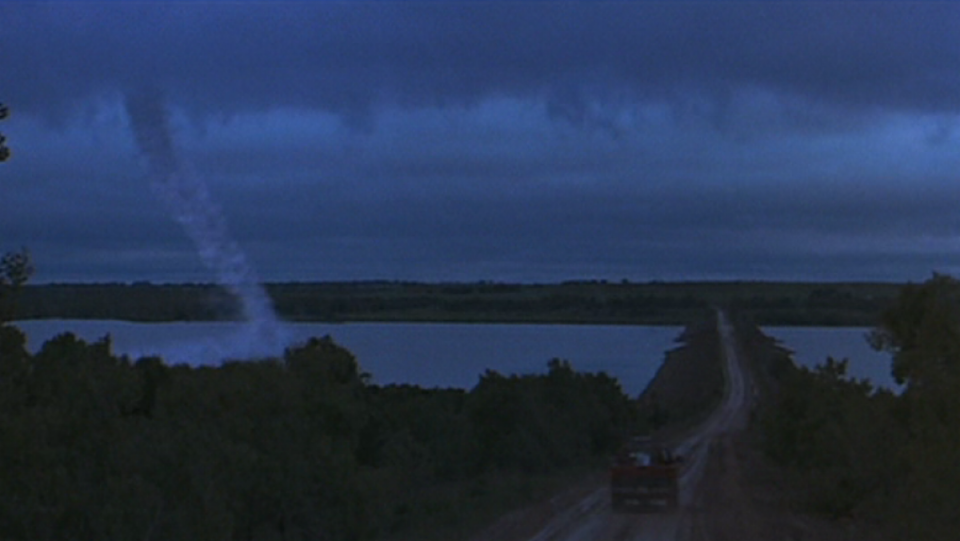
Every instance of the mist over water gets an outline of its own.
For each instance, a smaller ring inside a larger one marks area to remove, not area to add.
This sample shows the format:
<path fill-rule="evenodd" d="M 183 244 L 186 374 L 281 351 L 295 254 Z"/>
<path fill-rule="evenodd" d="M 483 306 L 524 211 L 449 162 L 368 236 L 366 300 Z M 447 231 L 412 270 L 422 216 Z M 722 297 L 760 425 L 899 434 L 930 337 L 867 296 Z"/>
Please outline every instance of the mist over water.
<path fill-rule="evenodd" d="M 215 273 L 217 281 L 240 300 L 243 316 L 249 327 L 242 337 L 236 336 L 222 343 L 207 342 L 202 349 L 206 363 L 214 356 L 237 358 L 277 354 L 282 345 L 281 328 L 271 302 L 242 250 L 229 233 L 226 221 L 219 207 L 213 200 L 205 182 L 189 165 L 178 158 L 169 126 L 169 114 L 160 95 L 152 91 L 126 95 L 126 107 L 137 145 L 147 162 L 152 188 L 194 243 L 205 266 Z"/>

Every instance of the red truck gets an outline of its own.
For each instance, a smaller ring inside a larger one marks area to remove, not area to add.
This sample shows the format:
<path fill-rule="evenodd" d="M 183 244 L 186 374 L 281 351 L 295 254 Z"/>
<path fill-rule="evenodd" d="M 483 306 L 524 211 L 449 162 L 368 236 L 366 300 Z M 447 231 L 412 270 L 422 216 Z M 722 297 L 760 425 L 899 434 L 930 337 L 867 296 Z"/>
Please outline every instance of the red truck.
<path fill-rule="evenodd" d="M 637 437 L 632 439 L 621 448 L 611 468 L 611 503 L 615 511 L 630 509 L 648 510 L 659 509 L 670 511 L 676 509 L 679 503 L 679 479 L 683 458 L 675 454 L 668 446 L 654 442 L 651 438 Z"/>

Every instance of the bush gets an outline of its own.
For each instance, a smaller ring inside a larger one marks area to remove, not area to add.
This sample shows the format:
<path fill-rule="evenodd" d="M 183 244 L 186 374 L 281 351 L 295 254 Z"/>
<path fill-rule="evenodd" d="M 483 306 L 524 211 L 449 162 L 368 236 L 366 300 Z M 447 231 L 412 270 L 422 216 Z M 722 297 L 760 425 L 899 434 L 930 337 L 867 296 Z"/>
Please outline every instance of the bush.
<path fill-rule="evenodd" d="M 517 473 L 549 473 L 580 467 L 612 452 L 622 425 L 631 421 L 634 409 L 615 380 L 604 374 L 579 374 L 566 361 L 551 361 L 546 374 L 505 377 L 489 371 L 472 391 L 371 385 L 353 355 L 325 336 L 287 350 L 282 359 L 226 363 L 219 367 L 166 366 L 158 357 L 131 360 L 113 355 L 109 336 L 89 344 L 67 333 L 48 341 L 34 357 L 24 352 L 22 333 L 4 325 L 0 330 L 4 354 L 0 419 L 0 493 L 0 530 L 10 539 L 271 539 L 372 539 L 416 531 L 420 524 L 443 517 L 456 522 L 473 513 L 478 501 L 502 499 L 500 492 L 470 492 L 486 479 Z"/>

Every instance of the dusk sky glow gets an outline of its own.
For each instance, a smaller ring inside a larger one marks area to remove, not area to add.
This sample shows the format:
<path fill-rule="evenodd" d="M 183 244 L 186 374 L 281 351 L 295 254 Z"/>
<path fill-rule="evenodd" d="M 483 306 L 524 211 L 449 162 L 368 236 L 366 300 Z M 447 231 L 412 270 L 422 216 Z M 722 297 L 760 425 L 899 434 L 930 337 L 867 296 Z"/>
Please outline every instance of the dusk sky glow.
<path fill-rule="evenodd" d="M 686 280 L 690 279 L 923 280 L 933 272 L 960 272 L 960 5 L 952 2 L 715 2 L 151 2 L 0 2 L 0 99 L 12 112 L 0 125 L 13 154 L 0 168 L 0 252 L 29 247 L 37 269 L 33 282 L 94 281 L 212 282 L 189 239 L 153 193 L 124 108 L 124 95 L 148 89 L 166 96 L 178 153 L 208 184 L 239 244 L 265 281 L 388 279 L 438 281 Z"/>

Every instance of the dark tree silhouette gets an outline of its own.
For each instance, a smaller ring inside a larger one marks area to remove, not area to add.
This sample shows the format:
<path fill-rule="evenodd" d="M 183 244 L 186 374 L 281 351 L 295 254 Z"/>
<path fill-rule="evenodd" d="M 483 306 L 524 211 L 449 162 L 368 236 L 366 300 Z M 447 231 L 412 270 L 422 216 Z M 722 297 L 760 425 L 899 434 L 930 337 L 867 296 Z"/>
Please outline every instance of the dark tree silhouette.
<path fill-rule="evenodd" d="M 16 311 L 15 303 L 17 294 L 33 273 L 34 269 L 28 250 L 24 247 L 18 252 L 9 252 L 0 257 L 0 324 L 13 319 Z"/>
<path fill-rule="evenodd" d="M 2 132 L 0 135 L 0 162 L 5 161 L 9 158 L 11 153 L 9 148 L 5 145 L 6 139 Z M 6 119 L 9 115 L 9 108 L 4 104 L 0 103 L 0 120 Z"/>

